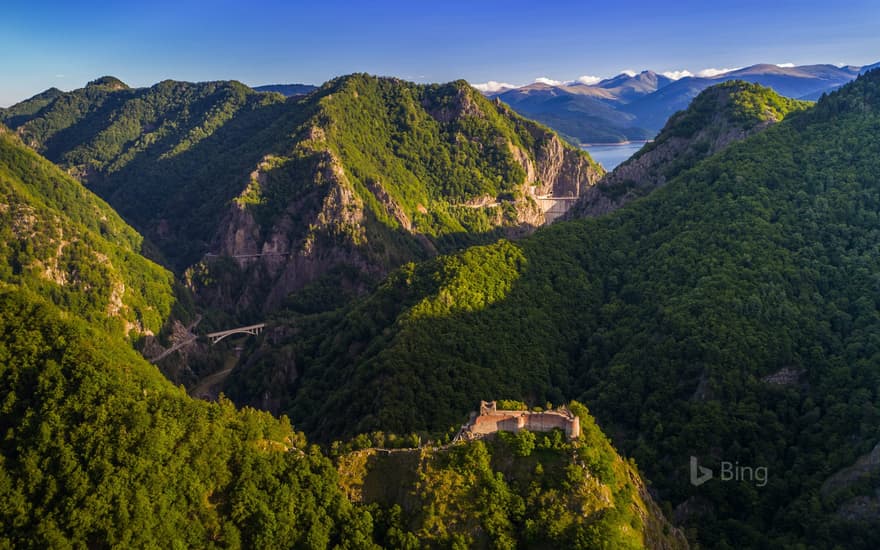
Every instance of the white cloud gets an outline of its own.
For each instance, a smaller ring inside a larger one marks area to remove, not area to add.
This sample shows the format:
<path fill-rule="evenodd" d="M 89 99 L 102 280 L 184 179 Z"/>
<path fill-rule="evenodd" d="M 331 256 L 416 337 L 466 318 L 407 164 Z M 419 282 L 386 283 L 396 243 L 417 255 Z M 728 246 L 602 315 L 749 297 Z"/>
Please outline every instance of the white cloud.
<path fill-rule="evenodd" d="M 633 77 L 637 75 L 638 74 L 637 72 L 630 69 L 626 69 L 626 70 L 621 71 L 621 74 L 625 74 L 630 77 Z"/>
<path fill-rule="evenodd" d="M 682 68 L 682 70 L 670 71 L 660 73 L 664 76 L 673 80 L 678 80 L 682 78 L 695 76 L 689 71 Z"/>
<path fill-rule="evenodd" d="M 777 67 L 784 68 L 791 68 L 795 67 L 795 64 L 793 63 L 783 63 L 779 64 L 776 64 Z"/>
<path fill-rule="evenodd" d="M 706 78 L 711 78 L 729 72 L 734 71 L 739 69 L 737 68 L 724 68 L 720 69 L 714 68 L 707 68 L 697 72 L 696 75 L 697 77 Z"/>
<path fill-rule="evenodd" d="M 478 90 L 482 92 L 486 92 L 490 93 L 499 91 L 506 88 L 516 88 L 519 86 L 503 82 L 491 81 L 483 83 L 471 83 L 471 86 Z"/>
<path fill-rule="evenodd" d="M 587 85 L 592 85 L 597 83 L 603 80 L 599 77 L 590 75 L 584 75 L 577 78 L 574 82 L 581 83 Z"/>
<path fill-rule="evenodd" d="M 565 83 L 562 81 L 551 79 L 547 77 L 539 77 L 534 80 L 535 83 L 539 83 L 548 85 L 553 86 L 559 86 Z"/>

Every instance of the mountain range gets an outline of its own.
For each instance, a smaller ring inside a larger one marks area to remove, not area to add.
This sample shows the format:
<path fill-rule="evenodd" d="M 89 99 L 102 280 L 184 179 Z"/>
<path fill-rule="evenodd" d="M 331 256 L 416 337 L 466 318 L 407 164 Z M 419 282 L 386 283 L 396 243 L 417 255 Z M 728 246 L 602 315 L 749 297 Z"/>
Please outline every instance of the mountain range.
<path fill-rule="evenodd" d="M 697 79 L 675 81 L 649 72 L 616 77 L 595 85 L 535 86 L 531 93 L 607 106 L 607 119 L 658 94 L 694 98 L 662 124 L 656 139 L 610 174 L 548 127 L 520 115 L 500 97 L 487 98 L 463 81 L 428 86 L 358 73 L 336 78 L 313 90 L 255 90 L 235 81 L 192 83 L 167 80 L 143 89 L 106 76 L 72 92 L 50 89 L 0 113 L 0 545 L 18 547 L 659 548 L 879 547 L 880 381 L 880 230 L 880 69 L 798 68 L 761 66 L 696 91 Z M 455 435 L 485 399 L 497 399 L 502 409 L 542 412 L 563 407 L 583 428 L 576 440 L 559 430 L 515 431 L 475 440 Z M 761 77 L 794 95 L 798 83 L 843 79 L 838 71 L 862 73 L 815 102 L 796 99 L 746 79 Z M 544 226 L 547 195 L 576 202 L 565 220 Z M 261 329 L 216 341 L 203 333 L 254 323 Z M 209 402 L 186 395 L 208 381 Z M 712 479 L 689 477 L 697 464 L 717 475 Z M 722 475 L 736 464 L 737 480 Z"/>
<path fill-rule="evenodd" d="M 146 258 L 147 241 L 106 203 L 67 172 L 92 183 L 147 151 L 156 166 L 218 133 L 230 111 L 285 103 L 279 96 L 266 96 L 233 83 L 194 85 L 167 82 L 152 90 L 132 90 L 114 78 L 102 78 L 74 94 L 48 93 L 16 108 L 10 117 L 40 115 L 12 130 L 0 123 L 0 396 L 0 546 L 20 548 L 95 547 L 378 548 L 535 546 L 550 542 L 562 547 L 687 548 L 683 534 L 668 523 L 634 466 L 619 455 L 582 404 L 566 404 L 583 426 L 579 439 L 568 440 L 558 431 L 538 437 L 530 432 L 451 445 L 442 434 L 422 442 L 418 434 L 371 433 L 321 449 L 284 419 L 221 399 L 212 403 L 190 397 L 135 352 L 131 346 L 175 321 L 198 325 L 192 306 L 209 317 L 219 315 L 200 295 L 193 299 L 172 273 Z M 358 121 L 350 101 L 374 102 L 371 123 L 382 110 L 402 106 L 399 139 L 405 142 L 416 129 L 436 139 L 437 123 L 455 127 L 452 144 L 429 144 L 455 157 L 455 144 L 478 138 L 501 149 L 472 153 L 468 182 L 477 187 L 447 190 L 451 197 L 487 192 L 487 185 L 581 185 L 578 179 L 535 181 L 527 170 L 546 175 L 541 154 L 556 151 L 555 170 L 582 169 L 584 177 L 596 170 L 584 153 L 567 147 L 552 132 L 493 105 L 460 82 L 433 89 L 358 75 L 331 82 L 317 100 L 327 112 L 305 129 L 316 151 L 297 149 L 291 159 L 262 161 L 288 167 L 298 185 L 324 186 L 330 195 L 356 197 L 357 167 L 348 155 L 374 150 L 332 136 L 333 123 Z M 255 193 L 267 190 L 270 206 L 293 215 L 302 195 L 281 195 L 266 178 L 245 179 L 246 200 L 231 200 L 231 207 L 256 204 Z M 362 231 L 350 204 L 321 212 L 322 223 L 351 222 L 331 235 L 341 251 L 348 246 L 342 231 Z M 35 152 L 34 147 L 90 162 L 61 168 Z M 409 157 L 376 157 L 389 170 L 402 158 L 416 171 L 416 159 Z M 506 181 L 478 177 L 512 169 Z M 401 189 L 376 184 L 385 200 Z M 522 146 L 515 161 L 502 153 Z M 369 235 L 391 247 L 393 237 Z M 319 305 L 331 309 L 339 299 L 332 297 Z M 412 195 L 432 207 L 431 196 Z M 461 111 L 478 120 L 469 127 Z M 188 177 L 183 173 L 164 192 Z"/>
<path fill-rule="evenodd" d="M 732 80 L 740 80 L 769 87 L 784 96 L 796 99 L 816 100 L 823 94 L 834 90 L 876 65 L 862 67 L 825 65 L 783 66 L 768 64 L 759 64 L 705 77 L 689 76 L 675 80 L 649 70 L 636 74 L 624 73 L 594 84 L 585 84 L 578 81 L 556 85 L 537 83 L 517 88 L 486 92 L 488 96 L 499 98 L 520 113 L 550 126 L 571 142 L 577 144 L 610 143 L 652 139 L 674 113 L 685 108 L 699 92 L 713 85 Z"/>
<path fill-rule="evenodd" d="M 336 79 L 309 94 L 287 97 L 275 92 L 258 92 L 237 82 L 192 83 L 165 81 L 148 88 L 132 89 L 114 77 L 104 77 L 70 93 L 51 90 L 0 112 L 0 121 L 10 124 L 23 141 L 81 180 L 113 206 L 148 238 L 153 256 L 187 278 L 188 284 L 208 303 L 239 316 L 258 315 L 279 305 L 289 294 L 326 276 L 345 279 L 347 288 L 358 289 L 402 263 L 499 237 L 530 231 L 544 222 L 544 212 L 534 197 L 541 195 L 577 196 L 603 174 L 598 164 L 544 127 L 519 116 L 503 103 L 490 101 L 462 81 L 442 85 L 420 86 L 389 78 L 353 75 Z"/>

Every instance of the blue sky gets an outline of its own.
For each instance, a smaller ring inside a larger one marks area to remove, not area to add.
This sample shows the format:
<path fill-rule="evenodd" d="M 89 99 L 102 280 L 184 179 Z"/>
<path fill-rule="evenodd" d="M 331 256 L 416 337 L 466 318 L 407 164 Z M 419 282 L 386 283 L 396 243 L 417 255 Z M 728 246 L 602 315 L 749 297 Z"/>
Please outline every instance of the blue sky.
<path fill-rule="evenodd" d="M 809 0 L 681 1 L 576 2 L 530 1 L 380 1 L 342 2 L 334 0 L 233 2 L 226 0 L 25 1 L 3 0 L 0 10 L 0 105 L 8 105 L 52 86 L 67 90 L 79 87 L 98 76 L 113 75 L 133 86 L 147 86 L 164 79 L 199 80 L 236 79 L 251 85 L 302 82 L 318 84 L 337 75 L 360 71 L 428 82 L 464 78 L 473 83 L 495 80 L 523 85 L 540 77 L 569 81 L 584 75 L 608 77 L 627 69 L 667 71 L 739 67 L 756 63 L 825 63 L 862 65 L 880 61 L 880 2 L 855 0 L 839 4 Z"/>

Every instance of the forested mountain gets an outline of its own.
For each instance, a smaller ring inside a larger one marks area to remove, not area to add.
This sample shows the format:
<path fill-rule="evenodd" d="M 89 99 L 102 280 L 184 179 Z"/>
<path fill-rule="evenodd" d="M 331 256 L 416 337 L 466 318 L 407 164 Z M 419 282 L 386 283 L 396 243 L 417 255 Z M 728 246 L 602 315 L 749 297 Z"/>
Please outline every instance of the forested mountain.
<path fill-rule="evenodd" d="M 0 227 L 5 232 L 0 254 L 0 433 L 0 546 L 20 548 L 93 547 L 361 548 L 396 547 L 501 547 L 540 545 L 547 541 L 570 548 L 685 548 L 681 534 L 671 528 L 649 496 L 635 468 L 618 456 L 584 407 L 570 403 L 584 428 L 581 439 L 565 442 L 561 431 L 537 436 L 527 433 L 430 450 L 396 449 L 393 457 L 417 457 L 388 471 L 375 471 L 367 455 L 379 453 L 359 443 L 393 444 L 393 435 L 363 435 L 349 446 L 334 445 L 334 460 L 292 428 L 288 420 L 246 408 L 238 410 L 226 399 L 214 404 L 190 398 L 132 350 L 126 332 L 159 329 L 174 302 L 170 273 L 138 255 L 142 239 L 110 207 L 0 126 Z M 385 485 L 402 478 L 422 480 L 402 494 L 400 503 L 358 492 L 361 483 Z"/>
<path fill-rule="evenodd" d="M 540 545 L 548 541 L 570 548 L 684 548 L 683 537 L 671 528 L 648 495 L 634 468 L 619 458 L 583 408 L 584 437 L 568 444 L 557 434 L 537 439 L 529 432 L 497 441 L 464 443 L 433 452 L 414 449 L 379 456 L 407 459 L 390 467 L 375 464 L 363 450 L 337 455 L 341 481 L 332 462 L 288 423 L 252 409 L 236 410 L 230 402 L 209 403 L 187 397 L 114 336 L 91 328 L 45 303 L 35 293 L 0 288 L 0 389 L 4 398 L 0 421 L 4 436 L 0 445 L 0 545 L 18 548 L 44 548 L 73 546 L 275 548 L 314 548 L 445 547 L 456 544 L 480 548 Z M 421 479 L 410 495 L 399 485 L 406 509 L 393 500 L 364 498 L 358 487 L 363 483 L 389 487 L 403 479 Z"/>
<path fill-rule="evenodd" d="M 159 331 L 169 316 L 174 299 L 172 274 L 141 256 L 142 237 L 122 220 L 115 211 L 72 178 L 28 148 L 4 126 L 0 125 L 0 281 L 29 289 L 47 298 L 57 305 L 93 323 L 134 338 Z"/>
<path fill-rule="evenodd" d="M 814 107 L 730 146 L 676 176 L 662 188 L 608 216 L 554 224 L 517 243 L 505 241 L 401 268 L 374 293 L 348 308 L 318 315 L 280 314 L 263 350 L 227 386 L 237 399 L 257 402 L 269 395 L 305 431 L 322 440 L 369 430 L 444 430 L 484 395 L 557 403 L 574 397 L 587 404 L 617 446 L 632 455 L 697 541 L 709 547 L 775 547 L 789 545 L 877 548 L 877 472 L 872 451 L 880 440 L 877 362 L 880 358 L 879 274 L 880 71 L 873 71 L 823 99 Z M 698 487 L 687 481 L 689 456 L 718 471 L 721 461 L 768 469 L 767 486 L 716 479 Z"/>
<path fill-rule="evenodd" d="M 577 195 L 601 176 L 601 169 L 587 155 L 565 144 L 552 131 L 522 118 L 501 103 L 489 101 L 463 82 L 426 86 L 361 74 L 333 80 L 307 96 L 286 99 L 279 94 L 258 93 L 236 82 L 186 83 L 167 81 L 147 89 L 131 89 L 114 78 L 101 78 L 83 89 L 59 95 L 27 118 L 15 113 L 33 112 L 27 105 L 15 106 L 3 116 L 20 122 L 16 130 L 26 142 L 78 176 L 144 233 L 179 273 L 193 265 L 186 278 L 207 303 L 232 312 L 258 312 L 278 305 L 289 293 L 323 277 L 377 277 L 402 262 L 496 238 L 502 232 L 524 233 L 543 222 L 543 212 L 533 198 L 537 194 Z M 355 289 L 364 283 L 356 279 L 347 285 Z"/>
<path fill-rule="evenodd" d="M 646 195 L 704 159 L 734 143 L 762 130 L 781 120 L 790 113 L 806 109 L 811 103 L 782 97 L 771 89 L 741 81 L 730 81 L 704 90 L 686 109 L 673 116 L 655 139 L 585 192 L 566 214 L 567 218 L 603 215 L 616 209 L 636 198 Z"/>

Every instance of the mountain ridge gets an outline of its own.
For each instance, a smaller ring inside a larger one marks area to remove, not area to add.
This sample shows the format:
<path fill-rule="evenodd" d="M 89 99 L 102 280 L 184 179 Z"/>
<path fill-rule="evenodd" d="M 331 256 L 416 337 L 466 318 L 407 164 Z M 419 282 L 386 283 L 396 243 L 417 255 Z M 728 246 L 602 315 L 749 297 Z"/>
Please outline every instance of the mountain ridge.
<path fill-rule="evenodd" d="M 808 108 L 812 103 L 784 98 L 769 88 L 733 79 L 706 89 L 691 102 L 686 110 L 678 112 L 671 118 L 653 141 L 647 144 L 584 193 L 564 216 L 569 219 L 580 217 L 594 217 L 612 212 L 630 201 L 648 194 L 685 170 L 734 143 L 763 130 L 792 113 Z"/>
<path fill-rule="evenodd" d="M 590 85 L 574 82 L 536 88 L 532 85 L 495 92 L 486 92 L 491 97 L 499 97 L 527 116 L 531 116 L 557 130 L 573 143 L 587 145 L 593 143 L 622 142 L 653 137 L 673 114 L 686 108 L 692 99 L 707 87 L 729 80 L 742 80 L 770 87 L 781 95 L 797 99 L 816 100 L 824 93 L 833 91 L 875 65 L 859 67 L 822 64 L 787 67 L 771 64 L 757 64 L 752 66 L 731 70 L 710 76 L 688 76 L 675 80 L 648 70 L 634 75 L 623 73 Z M 557 98 L 567 92 L 573 95 L 563 102 Z M 522 101 L 523 91 L 530 91 L 529 101 Z M 590 102 L 585 98 L 591 98 L 599 102 Z"/>

